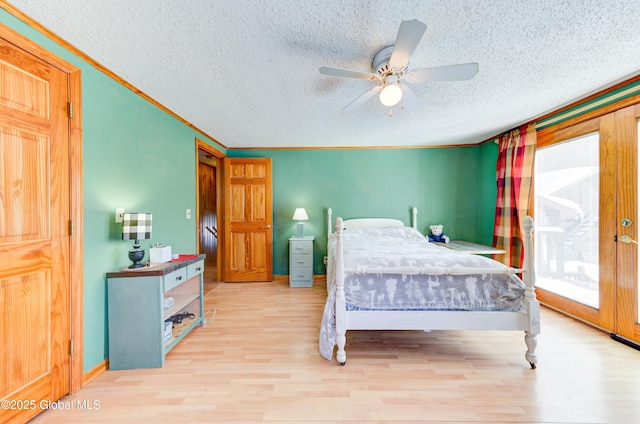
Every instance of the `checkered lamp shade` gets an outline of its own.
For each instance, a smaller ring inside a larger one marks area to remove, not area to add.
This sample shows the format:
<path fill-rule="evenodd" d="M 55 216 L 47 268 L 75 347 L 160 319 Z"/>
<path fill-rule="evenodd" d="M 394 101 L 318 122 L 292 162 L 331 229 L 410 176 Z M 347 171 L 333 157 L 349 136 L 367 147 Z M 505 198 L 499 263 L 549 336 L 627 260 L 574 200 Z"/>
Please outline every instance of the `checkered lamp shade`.
<path fill-rule="evenodd" d="M 122 240 L 137 240 L 150 239 L 152 232 L 152 213 L 123 213 Z"/>

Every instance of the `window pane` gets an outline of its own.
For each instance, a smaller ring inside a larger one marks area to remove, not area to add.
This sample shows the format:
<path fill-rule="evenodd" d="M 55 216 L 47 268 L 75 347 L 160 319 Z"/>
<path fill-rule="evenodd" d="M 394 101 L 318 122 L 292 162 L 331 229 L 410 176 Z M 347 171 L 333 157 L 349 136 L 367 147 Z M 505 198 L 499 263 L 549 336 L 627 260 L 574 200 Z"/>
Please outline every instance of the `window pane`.
<path fill-rule="evenodd" d="M 598 235 L 599 205 L 599 133 L 593 133 L 536 151 L 535 183 L 536 251 L 535 260 L 536 286 L 595 308 L 599 306 L 598 284 L 599 280 Z"/>

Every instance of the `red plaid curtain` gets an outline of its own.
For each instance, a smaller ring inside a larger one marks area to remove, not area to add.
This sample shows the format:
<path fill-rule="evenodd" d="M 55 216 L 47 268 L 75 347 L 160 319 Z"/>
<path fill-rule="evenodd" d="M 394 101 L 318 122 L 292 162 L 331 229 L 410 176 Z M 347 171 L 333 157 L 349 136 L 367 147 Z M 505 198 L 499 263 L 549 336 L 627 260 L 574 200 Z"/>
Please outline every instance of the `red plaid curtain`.
<path fill-rule="evenodd" d="M 529 201 L 532 183 L 534 158 L 536 142 L 535 124 L 528 124 L 504 134 L 498 138 L 499 150 L 496 171 L 497 187 L 498 191 L 497 195 L 493 242 L 494 246 L 504 249 L 506 254 L 494 256 L 506 265 L 521 268 L 524 260 L 522 220 L 529 212 Z"/>

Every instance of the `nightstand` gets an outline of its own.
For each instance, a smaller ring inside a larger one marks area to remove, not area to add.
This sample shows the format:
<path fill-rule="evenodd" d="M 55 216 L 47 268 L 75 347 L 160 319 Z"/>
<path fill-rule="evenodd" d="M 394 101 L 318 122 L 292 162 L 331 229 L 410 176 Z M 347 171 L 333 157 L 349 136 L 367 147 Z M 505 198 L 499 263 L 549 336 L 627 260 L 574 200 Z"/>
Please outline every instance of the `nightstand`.
<path fill-rule="evenodd" d="M 289 277 L 290 287 L 313 287 L 313 246 L 314 236 L 304 236 L 302 237 L 291 237 L 289 240 Z"/>

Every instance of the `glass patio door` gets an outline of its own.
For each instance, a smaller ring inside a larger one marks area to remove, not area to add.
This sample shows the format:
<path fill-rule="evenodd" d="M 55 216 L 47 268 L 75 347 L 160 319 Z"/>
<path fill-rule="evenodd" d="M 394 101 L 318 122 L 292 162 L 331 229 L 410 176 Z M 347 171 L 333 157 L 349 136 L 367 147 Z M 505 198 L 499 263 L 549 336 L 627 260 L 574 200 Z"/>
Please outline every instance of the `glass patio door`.
<path fill-rule="evenodd" d="M 613 333 L 640 342 L 638 278 L 638 227 L 640 220 L 637 204 L 639 183 L 637 170 L 640 106 L 631 106 L 540 137 L 536 155 L 534 185 L 534 215 L 536 220 L 535 243 L 535 267 L 538 295 L 541 301 Z"/>

